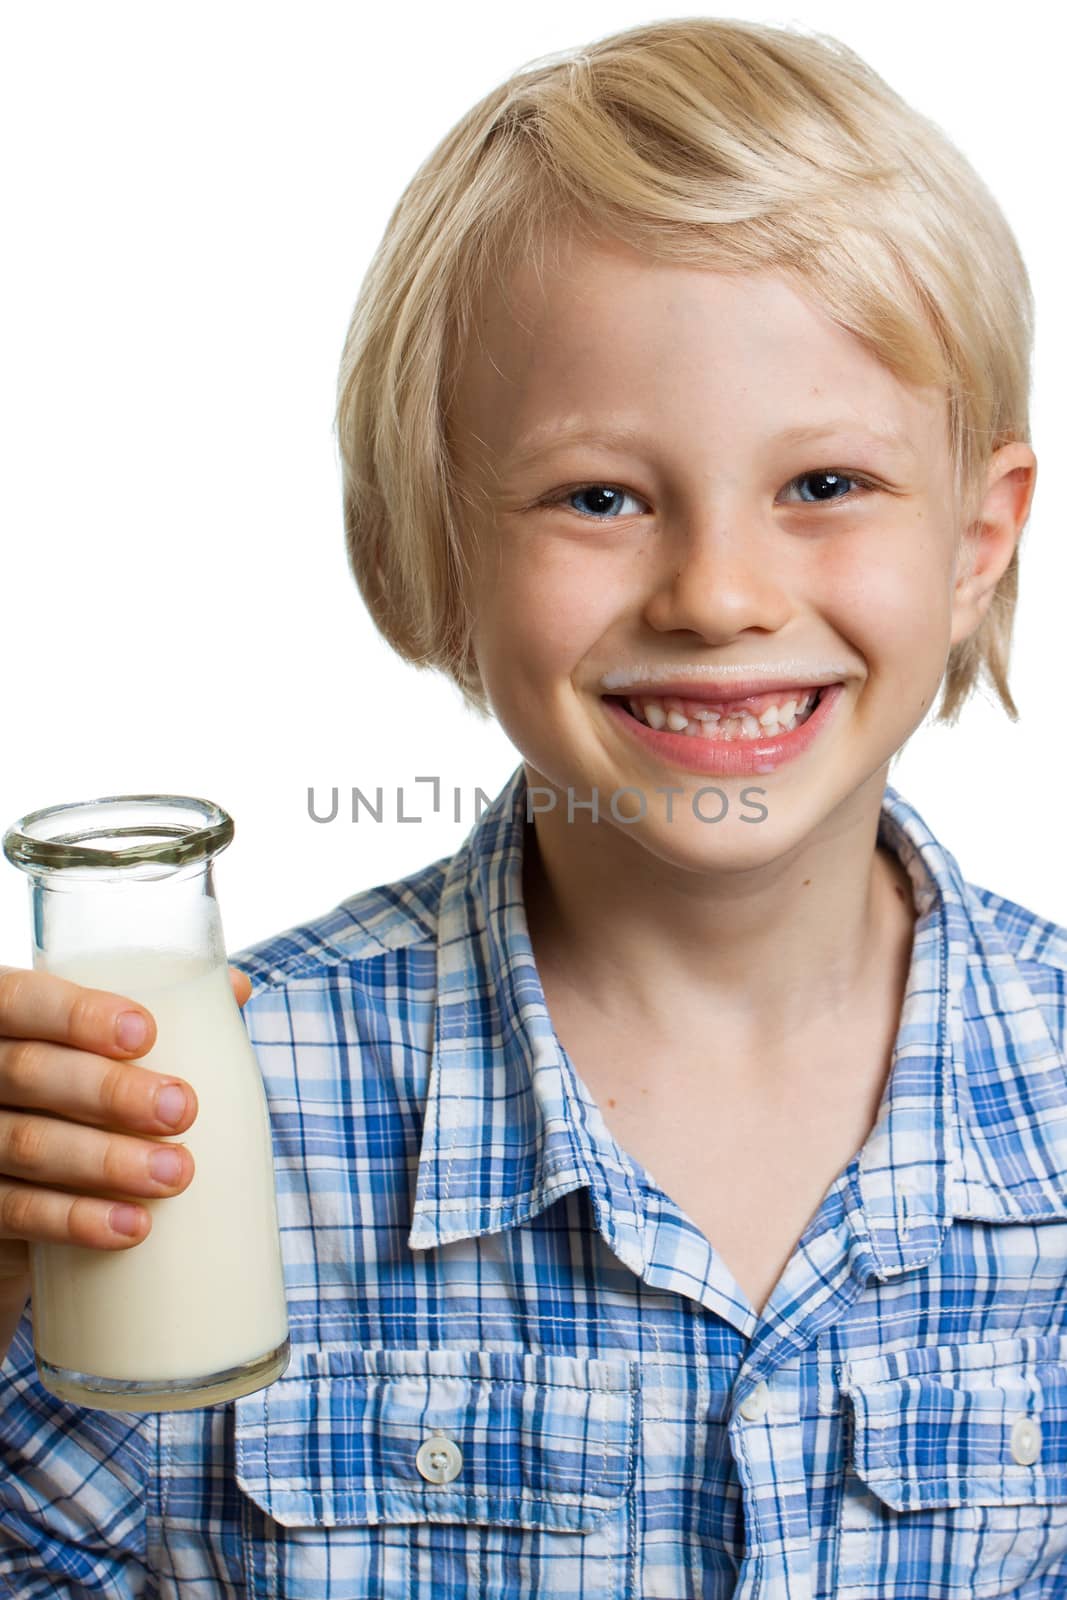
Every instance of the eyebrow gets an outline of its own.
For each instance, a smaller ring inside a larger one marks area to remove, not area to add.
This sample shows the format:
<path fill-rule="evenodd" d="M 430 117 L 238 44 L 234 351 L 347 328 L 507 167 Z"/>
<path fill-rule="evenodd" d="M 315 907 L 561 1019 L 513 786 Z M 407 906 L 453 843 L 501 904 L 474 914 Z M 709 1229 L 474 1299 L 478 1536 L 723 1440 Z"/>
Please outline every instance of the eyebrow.
<path fill-rule="evenodd" d="M 525 464 L 565 445 L 585 444 L 631 448 L 640 443 L 641 435 L 637 429 L 622 427 L 590 428 L 579 421 L 571 424 L 550 422 L 536 427 L 520 437 L 506 459 L 510 466 Z M 845 417 L 789 427 L 772 436 L 768 442 L 773 445 L 789 445 L 811 443 L 838 437 L 858 442 L 870 442 L 916 461 L 918 457 L 915 447 L 904 430 L 889 425 L 881 426 Z"/>

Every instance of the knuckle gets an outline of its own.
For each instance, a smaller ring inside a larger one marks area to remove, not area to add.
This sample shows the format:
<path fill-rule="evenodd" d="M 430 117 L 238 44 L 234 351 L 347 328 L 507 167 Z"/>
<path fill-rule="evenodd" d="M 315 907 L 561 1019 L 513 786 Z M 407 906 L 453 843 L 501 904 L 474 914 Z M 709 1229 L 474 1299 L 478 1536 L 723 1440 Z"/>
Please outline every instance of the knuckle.
<path fill-rule="evenodd" d="M 102 1217 L 100 1204 L 85 1196 L 78 1196 L 71 1199 L 66 1211 L 64 1232 L 72 1243 L 86 1246 L 95 1245 L 99 1242 L 101 1232 L 107 1234 L 106 1216 L 109 1208 L 105 1205 Z"/>
<path fill-rule="evenodd" d="M 27 1090 L 34 1086 L 42 1070 L 44 1058 L 48 1047 L 45 1042 L 37 1039 L 20 1039 L 10 1041 L 4 1053 L 4 1075 L 9 1085 L 18 1090 Z"/>
<path fill-rule="evenodd" d="M 101 1186 L 117 1191 L 125 1191 L 129 1185 L 131 1166 L 124 1144 L 113 1138 L 108 1138 L 105 1142 L 100 1161 Z M 141 1162 L 134 1168 L 138 1180 L 142 1178 Z"/>
<path fill-rule="evenodd" d="M 106 1031 L 101 1014 L 100 1001 L 98 992 L 85 986 L 71 984 L 73 992 L 70 996 L 67 1012 L 67 1030 L 69 1035 L 80 1038 L 94 1038 Z"/>
<path fill-rule="evenodd" d="M 13 1119 L 8 1134 L 8 1153 L 18 1167 L 34 1172 L 40 1168 L 47 1130 L 45 1122 L 41 1119 L 20 1116 Z"/>
<path fill-rule="evenodd" d="M 104 1069 L 98 1089 L 99 1108 L 108 1122 L 124 1122 L 127 1118 L 131 1105 L 133 1074 L 128 1064 L 117 1062 Z"/>
<path fill-rule="evenodd" d="M 16 1237 L 26 1237 L 32 1234 L 34 1213 L 37 1211 L 36 1198 L 31 1190 L 17 1185 L 4 1185 L 0 1190 L 0 1228 L 6 1234 Z"/>
<path fill-rule="evenodd" d="M 26 980 L 34 975 L 31 969 L 0 967 L 0 1026 L 7 1016 L 15 1014 L 21 1007 L 26 985 Z"/>

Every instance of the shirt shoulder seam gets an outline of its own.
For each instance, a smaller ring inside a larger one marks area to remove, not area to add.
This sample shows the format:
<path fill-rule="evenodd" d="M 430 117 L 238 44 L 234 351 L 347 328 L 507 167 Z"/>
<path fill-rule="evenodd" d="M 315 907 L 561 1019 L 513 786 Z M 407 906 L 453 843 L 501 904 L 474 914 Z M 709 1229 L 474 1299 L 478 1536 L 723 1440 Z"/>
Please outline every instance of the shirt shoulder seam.
<path fill-rule="evenodd" d="M 1017 961 L 1067 974 L 1067 928 L 992 890 L 970 882 L 967 887 L 972 891 L 984 913 L 989 917 Z"/>
<path fill-rule="evenodd" d="M 436 943 L 440 894 L 448 859 L 425 868 L 405 879 L 359 891 L 320 916 L 246 946 L 227 956 L 227 963 L 245 972 L 252 982 L 254 992 L 325 973 L 340 967 L 366 964 L 405 950 Z M 285 950 L 286 942 L 295 942 L 299 948 Z"/>

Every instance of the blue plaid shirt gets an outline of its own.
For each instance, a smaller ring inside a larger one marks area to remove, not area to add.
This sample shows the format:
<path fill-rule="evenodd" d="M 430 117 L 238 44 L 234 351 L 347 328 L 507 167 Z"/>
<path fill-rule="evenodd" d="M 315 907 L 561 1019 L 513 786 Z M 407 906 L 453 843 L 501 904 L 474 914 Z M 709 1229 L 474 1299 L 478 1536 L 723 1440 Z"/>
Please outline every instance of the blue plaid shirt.
<path fill-rule="evenodd" d="M 83 1409 L 57 1401 L 37 1382 L 26 1317 L 0 1375 L 0 1590 L 25 1600 L 211 1600 L 217 1596 L 280 1600 L 726 1600 L 959 1600 L 1067 1595 L 1067 931 L 962 878 L 956 862 L 892 786 L 885 793 L 878 834 L 906 866 L 917 907 L 913 954 L 892 1069 L 875 1127 L 828 1191 L 758 1318 L 707 1239 L 613 1138 L 555 1035 L 531 953 L 520 889 L 527 786 L 521 765 L 457 853 L 237 954 L 255 988 L 243 1012 L 268 1087 L 292 1339 L 291 1366 L 270 1388 L 215 1407 L 143 1416 Z"/>

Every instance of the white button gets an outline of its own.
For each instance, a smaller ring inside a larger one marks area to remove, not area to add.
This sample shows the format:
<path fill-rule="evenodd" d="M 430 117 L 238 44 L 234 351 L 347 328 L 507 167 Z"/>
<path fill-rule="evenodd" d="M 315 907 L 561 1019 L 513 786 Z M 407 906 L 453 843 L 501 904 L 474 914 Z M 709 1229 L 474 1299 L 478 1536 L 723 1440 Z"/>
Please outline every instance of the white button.
<path fill-rule="evenodd" d="M 442 1430 L 435 1430 L 420 1446 L 416 1454 L 416 1466 L 421 1475 L 432 1483 L 442 1484 L 450 1481 L 456 1477 L 462 1467 L 462 1453 L 456 1443 L 446 1436 Z"/>
<path fill-rule="evenodd" d="M 1011 1454 L 1018 1464 L 1028 1465 L 1037 1460 L 1041 1451 L 1041 1432 L 1039 1423 L 1030 1417 L 1021 1416 L 1014 1423 L 1011 1436 Z"/>
<path fill-rule="evenodd" d="M 752 1391 L 738 1407 L 740 1414 L 747 1420 L 758 1420 L 763 1417 L 767 1409 L 769 1398 L 768 1386 L 764 1380 L 760 1380 Z"/>

